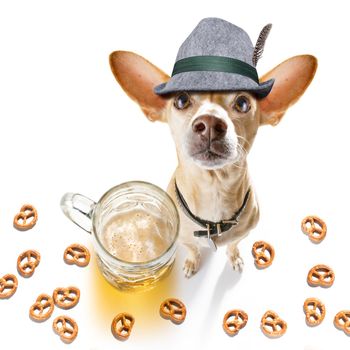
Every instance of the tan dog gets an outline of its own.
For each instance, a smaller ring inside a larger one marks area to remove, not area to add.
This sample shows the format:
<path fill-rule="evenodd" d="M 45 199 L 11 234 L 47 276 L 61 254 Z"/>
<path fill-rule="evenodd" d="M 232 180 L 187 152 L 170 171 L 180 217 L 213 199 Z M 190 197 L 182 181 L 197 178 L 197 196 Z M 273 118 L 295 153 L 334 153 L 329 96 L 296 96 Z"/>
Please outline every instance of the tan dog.
<path fill-rule="evenodd" d="M 110 63 L 114 76 L 128 95 L 139 104 L 145 115 L 152 121 L 161 121 L 169 124 L 176 146 L 179 164 L 168 187 L 168 192 L 178 206 L 178 199 L 175 193 L 175 180 L 192 213 L 202 218 L 215 222 L 230 218 L 241 207 L 248 190 L 251 186 L 247 168 L 246 156 L 252 145 L 259 126 L 267 124 L 274 125 L 278 124 L 287 109 L 297 101 L 311 82 L 317 69 L 317 59 L 309 54 L 293 57 L 280 64 L 261 78 L 260 83 L 274 77 L 275 82 L 272 90 L 268 96 L 260 100 L 246 92 L 179 93 L 164 97 L 154 94 L 153 87 L 168 80 L 169 76 L 141 56 L 131 52 L 117 51 L 110 54 Z M 213 240 L 217 246 L 227 245 L 227 257 L 235 270 L 242 270 L 243 264 L 237 245 L 257 224 L 259 217 L 259 207 L 252 190 L 246 205 L 239 219 L 239 223 Z M 181 224 L 180 241 L 188 248 L 188 256 L 184 265 L 185 276 L 189 277 L 198 270 L 200 259 L 200 247 L 209 243 L 206 237 L 196 238 L 192 232 L 201 228 L 185 215 L 181 206 L 179 209 Z"/>

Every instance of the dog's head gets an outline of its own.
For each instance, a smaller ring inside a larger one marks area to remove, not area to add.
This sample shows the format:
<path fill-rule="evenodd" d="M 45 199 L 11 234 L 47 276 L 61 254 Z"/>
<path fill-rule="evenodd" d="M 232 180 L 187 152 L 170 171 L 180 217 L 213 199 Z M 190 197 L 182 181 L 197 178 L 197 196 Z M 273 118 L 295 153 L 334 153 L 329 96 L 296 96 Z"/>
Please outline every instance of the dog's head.
<path fill-rule="evenodd" d="M 283 62 L 261 78 L 261 82 L 274 78 L 275 82 L 271 92 L 268 96 L 262 99 L 258 99 L 252 94 L 244 91 L 230 92 L 191 92 L 185 91 L 165 96 L 160 96 L 154 93 L 153 89 L 157 85 L 168 80 L 169 76 L 142 57 L 132 52 L 117 51 L 110 54 L 110 62 L 113 73 L 118 82 L 130 97 L 138 103 L 146 116 L 152 121 L 159 120 L 169 124 L 177 149 L 179 159 L 183 162 L 189 162 L 205 169 L 217 169 L 244 161 L 247 153 L 249 151 L 259 126 L 266 124 L 276 125 L 281 119 L 287 109 L 298 100 L 313 79 L 317 66 L 317 61 L 315 57 L 308 55 L 296 56 Z"/>
<path fill-rule="evenodd" d="M 250 144 L 258 126 L 256 115 L 257 105 L 256 99 L 250 94 L 245 92 L 227 93 L 199 93 L 181 92 L 170 97 L 165 109 L 168 122 L 172 132 L 178 151 L 183 159 L 190 160 L 200 167 L 207 169 L 214 169 L 221 168 L 228 164 L 236 163 L 243 159 L 246 153 L 249 149 Z"/>

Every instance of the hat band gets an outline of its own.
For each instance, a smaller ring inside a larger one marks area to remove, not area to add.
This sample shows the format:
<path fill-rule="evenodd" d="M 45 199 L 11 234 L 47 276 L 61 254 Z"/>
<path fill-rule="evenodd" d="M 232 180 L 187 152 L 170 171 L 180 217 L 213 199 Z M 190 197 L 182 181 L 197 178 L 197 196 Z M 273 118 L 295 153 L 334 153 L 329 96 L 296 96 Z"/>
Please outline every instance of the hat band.
<path fill-rule="evenodd" d="M 178 60 L 175 64 L 173 69 L 172 76 L 181 73 L 195 71 L 213 71 L 222 72 L 233 73 L 248 77 L 254 81 L 259 85 L 259 80 L 257 72 L 255 68 L 247 63 L 240 60 L 229 57 L 219 56 L 193 56 Z"/>

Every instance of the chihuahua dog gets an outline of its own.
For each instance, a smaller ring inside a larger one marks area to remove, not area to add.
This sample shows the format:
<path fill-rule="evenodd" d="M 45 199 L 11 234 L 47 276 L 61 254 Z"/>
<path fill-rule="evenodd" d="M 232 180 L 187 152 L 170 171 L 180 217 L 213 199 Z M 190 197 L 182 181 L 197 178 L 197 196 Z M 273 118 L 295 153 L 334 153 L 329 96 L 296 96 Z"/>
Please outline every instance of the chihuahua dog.
<path fill-rule="evenodd" d="M 234 270 L 242 271 L 243 263 L 237 245 L 257 224 L 259 217 L 259 208 L 253 191 L 248 172 L 246 158 L 259 127 L 266 124 L 277 125 L 287 109 L 297 101 L 313 79 L 317 66 L 317 59 L 310 55 L 295 56 L 285 61 L 260 78 L 260 83 L 275 78 L 274 86 L 266 98 L 259 99 L 247 91 L 220 92 L 196 92 L 184 91 L 163 96 L 157 95 L 154 91 L 155 86 L 169 80 L 169 76 L 144 58 L 134 53 L 125 51 L 115 51 L 110 56 L 110 64 L 115 78 L 131 99 L 137 102 L 148 119 L 152 121 L 168 122 L 176 147 L 178 159 L 178 165 L 168 187 L 168 192 L 178 206 L 181 224 L 179 238 L 188 251 L 183 269 L 186 277 L 192 276 L 199 268 L 201 247 L 206 246 L 209 239 L 205 237 L 197 237 L 192 233 L 200 228 L 184 211 L 183 205 L 179 204 L 179 195 L 175 189 L 179 188 L 188 208 L 194 215 L 214 222 L 218 222 L 231 217 L 241 207 L 239 222 L 224 233 L 213 238 L 215 246 L 227 245 L 227 256 Z"/>

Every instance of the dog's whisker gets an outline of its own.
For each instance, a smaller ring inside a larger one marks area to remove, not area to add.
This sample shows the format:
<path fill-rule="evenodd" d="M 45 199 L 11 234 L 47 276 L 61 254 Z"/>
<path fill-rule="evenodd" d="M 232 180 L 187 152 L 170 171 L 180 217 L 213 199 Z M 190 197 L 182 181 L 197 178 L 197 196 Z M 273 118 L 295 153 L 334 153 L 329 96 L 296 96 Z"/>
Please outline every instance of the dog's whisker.
<path fill-rule="evenodd" d="M 241 158 L 245 157 L 248 153 L 246 149 L 245 150 L 244 146 L 239 143 L 237 145 L 237 150 L 240 158 Z"/>
<path fill-rule="evenodd" d="M 237 138 L 242 140 L 242 143 L 246 143 L 249 147 L 250 149 L 251 145 L 250 143 L 245 137 L 238 135 L 237 134 Z M 247 150 L 246 153 L 248 153 Z"/>
<path fill-rule="evenodd" d="M 246 169 L 245 165 L 244 167 L 240 166 L 235 163 L 233 163 L 232 166 L 238 169 L 245 170 L 246 170 Z"/>
<path fill-rule="evenodd" d="M 248 152 L 247 151 L 242 144 L 238 142 L 236 145 L 236 149 L 237 155 L 235 162 L 231 164 L 235 167 L 235 168 L 243 170 L 246 170 L 246 166 L 241 166 L 239 165 L 242 160 L 246 157 Z"/>

